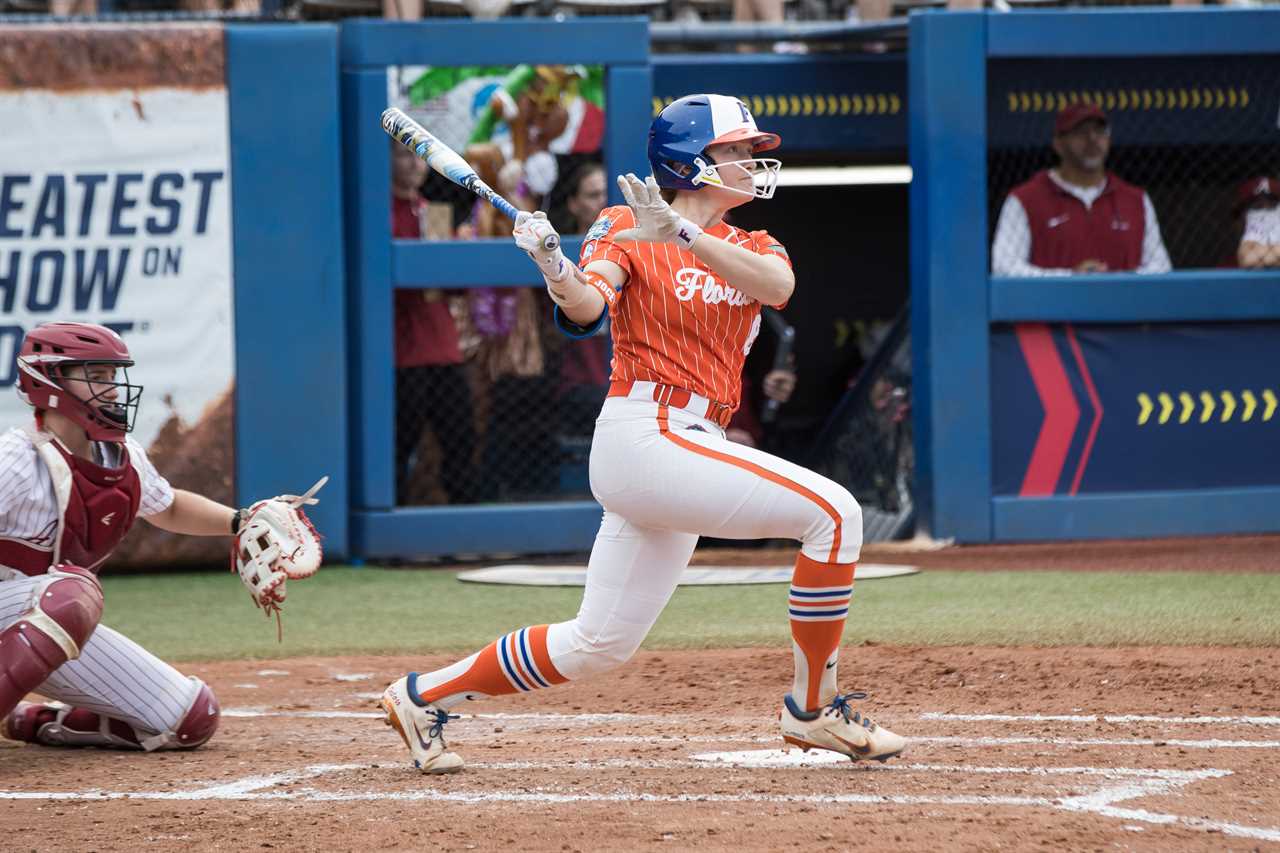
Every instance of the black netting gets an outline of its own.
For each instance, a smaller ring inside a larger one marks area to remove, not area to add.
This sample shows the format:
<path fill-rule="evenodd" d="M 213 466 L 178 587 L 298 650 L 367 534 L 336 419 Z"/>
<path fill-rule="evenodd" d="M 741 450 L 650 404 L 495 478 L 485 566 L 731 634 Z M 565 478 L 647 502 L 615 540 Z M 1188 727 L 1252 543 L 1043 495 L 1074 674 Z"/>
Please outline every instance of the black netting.
<path fill-rule="evenodd" d="M 480 287 L 461 290 L 400 290 L 396 294 L 397 332 L 397 359 L 397 479 L 400 504 L 526 501 L 588 497 L 587 464 L 592 428 L 607 389 L 609 350 L 607 333 L 573 342 L 553 328 L 552 305 L 533 266 L 529 266 L 530 287 Z M 506 67 L 389 69 L 394 102 L 469 161 L 483 180 L 522 210 L 545 210 L 563 235 L 584 233 L 607 201 L 600 152 L 603 128 L 602 69 L 555 66 Z M 511 222 L 467 191 L 429 171 L 417 189 L 425 203 L 404 227 L 431 239 L 492 239 L 511 252 Z"/>
<path fill-rule="evenodd" d="M 1202 57 L 995 61 L 990 64 L 988 111 L 989 140 L 988 175 L 990 236 L 995 240 L 1000 215 L 1010 191 L 1042 170 L 1060 166 L 1060 159 L 1051 148 L 1059 111 L 1071 105 L 1095 105 L 1106 114 L 1110 132 L 1107 169 L 1147 192 L 1154 208 L 1164 246 L 1174 269 L 1235 266 L 1248 200 L 1242 194 L 1262 177 L 1280 173 L 1280 148 L 1274 141 L 1275 105 L 1280 99 L 1280 56 Z M 1015 243 L 1018 257 L 1030 257 L 1031 246 Z M 999 272 L 1000 255 L 993 244 L 993 270 Z"/>
<path fill-rule="evenodd" d="M 914 523 L 913 485 L 914 457 L 911 403 L 911 351 L 906 308 L 891 326 L 882 326 L 867 344 L 874 348 L 862 371 L 832 414 L 808 461 L 809 467 L 843 485 L 856 497 L 863 511 L 864 541 L 871 542 L 901 538 L 910 532 Z"/>

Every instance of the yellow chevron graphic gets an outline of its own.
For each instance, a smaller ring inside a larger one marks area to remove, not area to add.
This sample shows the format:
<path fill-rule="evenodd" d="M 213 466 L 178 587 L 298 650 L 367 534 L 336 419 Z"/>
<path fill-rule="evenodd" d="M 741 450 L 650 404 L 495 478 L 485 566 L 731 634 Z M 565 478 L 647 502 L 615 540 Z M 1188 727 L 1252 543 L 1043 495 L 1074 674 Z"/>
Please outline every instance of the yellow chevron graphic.
<path fill-rule="evenodd" d="M 765 115 L 771 116 L 775 113 L 776 103 L 772 95 L 764 95 Z"/>
<path fill-rule="evenodd" d="M 1164 94 L 1165 93 L 1156 88 L 1155 96 L 1156 109 L 1160 110 L 1164 109 Z"/>
<path fill-rule="evenodd" d="M 1241 420 L 1247 423 L 1251 418 L 1257 405 L 1257 401 L 1251 390 L 1247 390 L 1241 391 L 1241 398 L 1244 403 Z"/>
<path fill-rule="evenodd" d="M 1142 109 L 1150 109 L 1152 102 L 1151 90 L 1142 90 Z"/>
<path fill-rule="evenodd" d="M 1237 103 L 1237 96 L 1235 88 L 1229 88 L 1227 91 L 1227 95 L 1228 107 L 1234 109 Z"/>
<path fill-rule="evenodd" d="M 1142 425 L 1146 424 L 1154 408 L 1150 396 L 1144 392 L 1137 394 L 1137 398 L 1140 409 L 1137 424 Z"/>
<path fill-rule="evenodd" d="M 1178 421 L 1181 425 L 1188 422 L 1195 408 L 1195 404 L 1194 400 L 1188 392 L 1184 391 L 1179 394 L 1178 399 L 1182 406 Z"/>
<path fill-rule="evenodd" d="M 855 93 L 852 97 L 853 114 L 857 115 L 862 113 L 863 109 L 863 105 L 861 97 Z"/>
<path fill-rule="evenodd" d="M 813 114 L 814 105 L 813 104 L 813 99 L 807 94 L 801 97 L 803 115 L 808 116 Z"/>
<path fill-rule="evenodd" d="M 899 113 L 901 106 L 901 102 L 899 96 L 896 94 L 890 93 L 888 97 L 889 103 L 889 112 L 895 115 Z"/>
<path fill-rule="evenodd" d="M 652 110 L 655 117 L 660 113 L 663 106 L 662 100 L 657 97 L 652 97 Z"/>
<path fill-rule="evenodd" d="M 1167 423 L 1175 406 L 1172 397 L 1166 392 L 1160 392 L 1157 397 L 1161 407 L 1161 411 L 1159 417 L 1158 422 L 1162 425 Z"/>
<path fill-rule="evenodd" d="M 819 95 L 815 101 L 815 109 L 817 115 L 822 116 L 826 114 L 826 108 L 827 104 L 825 96 Z"/>
<path fill-rule="evenodd" d="M 1187 90 L 1183 89 L 1178 91 L 1178 102 L 1179 108 L 1184 109 L 1188 107 L 1188 95 Z"/>
<path fill-rule="evenodd" d="M 1240 91 L 1240 104 L 1241 108 L 1247 107 L 1249 102 L 1249 97 L 1248 90 L 1242 87 Z"/>
<path fill-rule="evenodd" d="M 1200 423 L 1207 423 L 1210 419 L 1216 406 L 1215 399 L 1209 391 L 1201 391 L 1199 395 L 1200 400 L 1203 406 L 1203 410 L 1200 419 Z"/>
<path fill-rule="evenodd" d="M 1220 393 L 1220 397 L 1223 403 L 1223 410 L 1219 420 L 1224 423 L 1229 421 L 1236 408 L 1236 404 L 1235 399 L 1231 392 L 1225 390 Z"/>
<path fill-rule="evenodd" d="M 1113 92 L 1107 91 L 1105 94 L 1105 99 L 1104 108 L 1109 111 L 1115 109 L 1115 97 Z"/>
<path fill-rule="evenodd" d="M 1032 102 L 1034 110 L 1038 112 L 1042 110 L 1043 99 L 1039 92 L 1032 92 Z"/>
<path fill-rule="evenodd" d="M 1194 109 L 1200 107 L 1200 95 L 1199 90 L 1193 88 L 1190 91 L 1190 106 Z"/>
<path fill-rule="evenodd" d="M 788 96 L 791 109 L 791 113 L 794 115 L 798 115 L 800 111 L 800 99 L 795 95 Z"/>
<path fill-rule="evenodd" d="M 1122 89 L 1117 92 L 1118 108 L 1125 111 L 1128 107 L 1128 97 L 1125 90 Z"/>
<path fill-rule="evenodd" d="M 840 115 L 846 115 L 850 113 L 852 109 L 852 103 L 849 96 L 843 94 L 839 96 L 840 106 Z"/>
<path fill-rule="evenodd" d="M 1264 389 L 1262 395 L 1265 405 L 1262 420 L 1265 422 L 1270 421 L 1277 407 L 1277 396 L 1271 389 Z"/>
<path fill-rule="evenodd" d="M 758 96 L 753 96 L 751 99 L 753 113 L 759 114 L 763 112 L 764 108 L 764 101 Z"/>

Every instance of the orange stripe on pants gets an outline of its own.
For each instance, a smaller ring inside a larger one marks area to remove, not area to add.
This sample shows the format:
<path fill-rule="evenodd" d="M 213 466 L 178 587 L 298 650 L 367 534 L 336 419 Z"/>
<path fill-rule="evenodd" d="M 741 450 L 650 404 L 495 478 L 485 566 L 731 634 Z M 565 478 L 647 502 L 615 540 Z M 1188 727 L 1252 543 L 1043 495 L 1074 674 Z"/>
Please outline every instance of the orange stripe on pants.
<path fill-rule="evenodd" d="M 818 505 L 831 519 L 834 525 L 833 543 L 829 555 L 829 563 L 836 564 L 841 542 L 842 520 L 840 515 L 831 504 L 813 491 L 766 468 L 722 452 L 703 447 L 671 431 L 669 425 L 669 410 L 666 405 L 660 404 L 657 418 L 661 434 L 678 446 L 700 455 L 733 465 L 779 485 L 804 497 Z"/>

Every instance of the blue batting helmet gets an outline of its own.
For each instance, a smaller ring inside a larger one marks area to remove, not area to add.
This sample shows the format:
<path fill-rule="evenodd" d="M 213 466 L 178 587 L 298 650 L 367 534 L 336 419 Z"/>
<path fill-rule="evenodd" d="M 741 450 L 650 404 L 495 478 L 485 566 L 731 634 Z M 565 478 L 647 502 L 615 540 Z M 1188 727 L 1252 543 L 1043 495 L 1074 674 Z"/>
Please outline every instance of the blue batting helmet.
<path fill-rule="evenodd" d="M 697 94 L 683 97 L 666 106 L 652 122 L 649 136 L 648 155 L 654 176 L 659 186 L 667 189 L 696 190 L 705 184 L 694 180 L 707 169 L 709 163 L 705 158 L 705 150 L 710 145 L 744 140 L 752 142 L 754 153 L 779 147 L 779 135 L 759 131 L 747 106 L 739 98 L 712 94 Z"/>

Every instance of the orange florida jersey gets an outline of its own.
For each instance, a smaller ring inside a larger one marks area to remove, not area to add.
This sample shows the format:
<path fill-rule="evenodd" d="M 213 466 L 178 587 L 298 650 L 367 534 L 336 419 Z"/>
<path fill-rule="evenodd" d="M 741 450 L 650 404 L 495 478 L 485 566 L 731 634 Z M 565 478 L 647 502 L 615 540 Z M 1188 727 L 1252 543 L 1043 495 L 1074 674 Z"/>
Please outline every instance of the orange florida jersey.
<path fill-rule="evenodd" d="M 760 303 L 728 284 L 690 252 L 672 243 L 614 242 L 615 234 L 636 224 L 631 208 L 623 205 L 606 208 L 584 238 L 580 262 L 582 268 L 596 260 L 609 260 L 621 266 L 629 277 L 610 309 L 614 353 L 611 378 L 616 381 L 640 380 L 672 385 L 736 409 L 740 396 L 743 363 L 760 329 Z M 704 236 L 728 240 L 759 254 L 775 254 L 791 264 L 784 247 L 765 231 L 748 232 L 722 222 L 704 231 Z"/>

